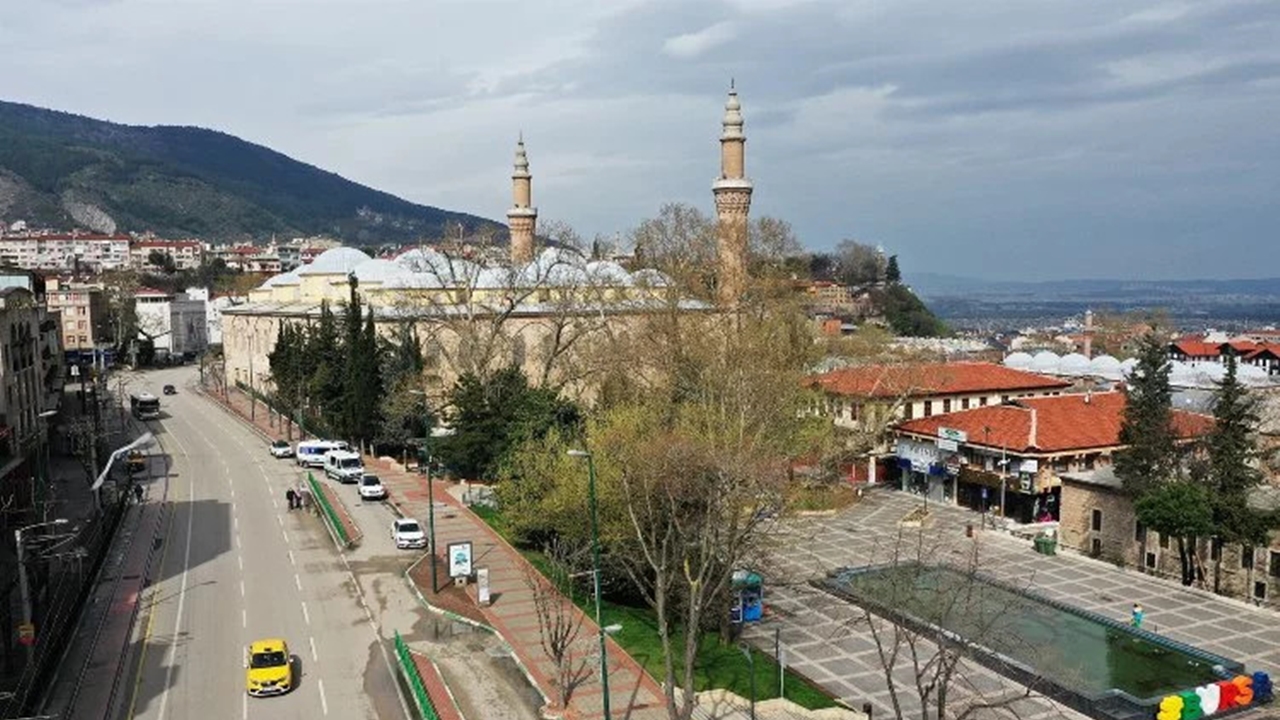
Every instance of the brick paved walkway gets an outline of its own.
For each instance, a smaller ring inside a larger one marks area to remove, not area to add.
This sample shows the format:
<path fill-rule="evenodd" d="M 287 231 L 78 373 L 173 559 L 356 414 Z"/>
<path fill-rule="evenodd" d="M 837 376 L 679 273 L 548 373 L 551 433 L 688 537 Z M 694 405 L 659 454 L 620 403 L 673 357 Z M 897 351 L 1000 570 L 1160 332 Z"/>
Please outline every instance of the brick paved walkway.
<path fill-rule="evenodd" d="M 438 716 L 439 720 L 463 720 L 461 715 L 438 669 L 430 659 L 419 653 L 410 651 L 412 658 Z"/>
<path fill-rule="evenodd" d="M 492 604 L 480 609 L 486 623 L 502 636 L 543 696 L 551 699 L 557 696 L 553 686 L 554 664 L 542 648 L 538 622 L 531 592 L 524 579 L 531 568 L 524 558 L 449 492 L 450 483 L 436 480 L 433 488 L 436 504 L 436 541 L 438 554 L 442 555 L 450 542 L 469 541 L 473 543 L 473 566 L 489 568 Z M 632 720 L 658 720 L 666 717 L 660 685 L 612 640 L 608 642 L 608 659 L 611 709 L 614 717 L 628 717 Z M 403 470 L 400 465 L 366 458 L 366 465 L 377 470 L 391 497 L 405 515 L 419 519 L 425 527 L 428 513 L 428 493 L 424 477 Z M 594 672 L 575 689 L 566 716 L 574 720 L 590 720 L 604 716 L 598 672 Z M 270 438 L 284 438 L 284 425 L 271 422 L 269 414 L 259 402 L 254 425 Z M 581 640 L 584 655 L 597 643 L 597 627 L 589 616 L 582 615 Z M 228 405 L 247 422 L 250 406 L 249 400 L 242 392 L 231 390 Z M 428 586 L 422 593 L 429 603 L 433 597 Z M 220 395 L 210 392 L 209 397 L 222 401 Z"/>

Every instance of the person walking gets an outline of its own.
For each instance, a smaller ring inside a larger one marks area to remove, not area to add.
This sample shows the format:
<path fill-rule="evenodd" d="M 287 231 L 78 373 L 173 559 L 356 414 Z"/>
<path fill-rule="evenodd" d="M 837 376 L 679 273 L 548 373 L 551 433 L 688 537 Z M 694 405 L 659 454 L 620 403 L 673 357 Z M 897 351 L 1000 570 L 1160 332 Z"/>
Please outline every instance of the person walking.
<path fill-rule="evenodd" d="M 1142 604 L 1134 602 L 1131 614 L 1131 624 L 1133 628 L 1140 630 L 1145 614 Z"/>
<path fill-rule="evenodd" d="M 288 509 L 291 511 L 297 507 L 297 494 L 293 487 L 289 487 L 286 492 L 286 497 L 288 504 Z"/>

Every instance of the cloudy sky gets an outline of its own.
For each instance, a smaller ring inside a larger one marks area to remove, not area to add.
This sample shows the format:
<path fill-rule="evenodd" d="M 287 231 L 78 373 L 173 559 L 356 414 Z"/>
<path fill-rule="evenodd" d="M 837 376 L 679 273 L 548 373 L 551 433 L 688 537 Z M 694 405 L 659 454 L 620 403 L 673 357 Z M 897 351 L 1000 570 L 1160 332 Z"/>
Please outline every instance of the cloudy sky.
<path fill-rule="evenodd" d="M 669 200 L 712 209 L 709 184 L 718 172 L 717 137 L 729 77 L 737 80 L 747 124 L 748 170 L 756 185 L 753 212 L 788 219 L 808 249 L 829 249 L 844 237 L 878 243 L 900 255 L 904 269 L 997 278 L 1112 277 L 1157 278 L 1278 276 L 1280 268 L 1280 2 L 1269 0 L 1150 2 L 1133 0 L 116 0 L 4 0 L 0 6 L 0 97 L 133 124 L 189 124 L 223 130 L 418 202 L 501 219 L 510 203 L 509 176 L 515 135 L 526 136 L 541 217 L 567 221 L 587 236 L 625 231 Z"/>

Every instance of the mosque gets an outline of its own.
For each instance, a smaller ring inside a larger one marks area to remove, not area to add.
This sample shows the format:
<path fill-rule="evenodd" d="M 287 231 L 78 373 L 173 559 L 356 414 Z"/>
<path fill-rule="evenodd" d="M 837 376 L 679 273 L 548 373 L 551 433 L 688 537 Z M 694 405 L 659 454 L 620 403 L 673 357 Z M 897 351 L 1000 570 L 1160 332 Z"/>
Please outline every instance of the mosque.
<path fill-rule="evenodd" d="M 532 173 L 522 136 L 517 143 L 512 177 L 513 205 L 507 213 L 510 242 L 509 256 L 497 261 L 459 255 L 424 246 L 403 253 L 393 259 L 373 258 L 355 247 L 336 247 L 321 254 L 310 264 L 272 277 L 251 292 L 247 303 L 223 311 L 225 371 L 229 379 L 257 388 L 270 387 L 269 357 L 282 324 L 313 322 L 326 301 L 336 312 L 349 297 L 351 276 L 365 305 L 373 309 L 380 334 L 391 336 L 406 322 L 412 322 L 424 347 L 428 391 L 434 394 L 447 390 L 462 373 L 513 364 L 522 368 L 532 381 L 581 386 L 583 379 L 572 370 L 591 348 L 613 336 L 624 335 L 639 319 L 662 308 L 691 313 L 712 313 L 737 304 L 747 283 L 748 219 L 753 186 L 745 174 L 745 136 L 739 99 L 732 83 L 721 126 L 721 173 L 712 186 L 717 216 L 716 307 L 703 301 L 671 296 L 675 289 L 669 278 L 654 269 L 627 270 L 615 262 L 588 259 L 575 250 L 555 247 L 536 248 L 538 210 L 532 203 Z"/>

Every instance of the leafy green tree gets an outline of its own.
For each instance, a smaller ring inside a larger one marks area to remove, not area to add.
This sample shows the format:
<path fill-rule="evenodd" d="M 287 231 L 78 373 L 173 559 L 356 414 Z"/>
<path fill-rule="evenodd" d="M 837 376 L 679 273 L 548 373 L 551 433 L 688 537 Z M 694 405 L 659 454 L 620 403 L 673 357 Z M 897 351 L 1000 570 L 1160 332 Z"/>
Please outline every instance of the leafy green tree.
<path fill-rule="evenodd" d="M 1202 483 L 1183 480 L 1173 480 L 1160 483 L 1147 490 L 1135 503 L 1135 509 L 1138 520 L 1146 527 L 1154 530 L 1164 536 L 1176 539 L 1181 568 L 1181 583 L 1189 587 L 1195 582 L 1197 573 L 1194 550 L 1197 538 L 1209 536 L 1215 531 L 1210 489 Z"/>
<path fill-rule="evenodd" d="M 883 288 L 872 290 L 870 295 L 875 306 L 879 308 L 895 333 L 899 335 L 917 337 L 935 337 L 949 335 L 949 330 L 910 289 L 900 284 L 893 284 Z"/>
<path fill-rule="evenodd" d="M 1237 360 L 1232 354 L 1226 357 L 1226 375 L 1216 385 L 1214 408 L 1215 425 L 1206 440 L 1208 460 L 1208 478 L 1215 543 L 1237 543 L 1248 547 L 1268 545 L 1268 532 L 1274 527 L 1272 515 L 1251 508 L 1248 503 L 1250 492 L 1265 481 L 1257 461 L 1256 431 L 1259 423 L 1255 397 L 1239 382 Z M 1214 592 L 1220 592 L 1220 552 L 1214 567 Z"/>
<path fill-rule="evenodd" d="M 887 283 L 894 284 L 901 282 L 901 274 L 898 262 L 897 255 L 891 255 L 888 260 L 885 273 L 885 279 Z"/>
<path fill-rule="evenodd" d="M 455 434 L 439 440 L 434 450 L 436 455 L 454 475 L 471 478 L 492 478 L 497 476 L 515 448 L 527 440 L 542 437 L 554 427 L 564 428 L 576 426 L 580 421 L 579 411 L 573 404 L 556 396 L 553 390 L 542 388 L 531 388 L 523 372 L 517 367 L 507 367 L 484 379 L 473 373 L 468 373 L 459 378 L 450 394 L 451 422 Z"/>
<path fill-rule="evenodd" d="M 1172 392 L 1169 380 L 1171 364 L 1168 358 L 1166 344 L 1153 330 L 1143 337 L 1138 349 L 1136 366 L 1129 379 L 1126 402 L 1119 439 L 1124 448 L 1115 454 L 1114 465 L 1115 474 L 1121 480 L 1126 491 L 1138 498 L 1159 484 L 1173 479 L 1178 468 L 1178 454 L 1172 424 Z"/>

